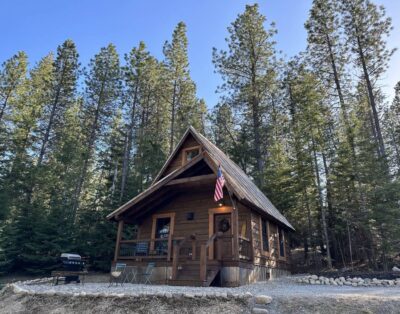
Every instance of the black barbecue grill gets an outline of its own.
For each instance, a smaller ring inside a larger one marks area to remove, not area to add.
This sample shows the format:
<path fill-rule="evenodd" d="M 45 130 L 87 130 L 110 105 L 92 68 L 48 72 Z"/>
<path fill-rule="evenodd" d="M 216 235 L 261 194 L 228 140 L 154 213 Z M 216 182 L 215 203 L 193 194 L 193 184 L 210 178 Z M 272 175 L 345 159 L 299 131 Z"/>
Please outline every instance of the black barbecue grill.
<path fill-rule="evenodd" d="M 62 253 L 61 256 L 61 261 L 63 266 L 63 270 L 67 272 L 72 272 L 83 271 L 85 266 L 85 262 L 83 261 L 82 260 L 81 256 L 77 254 L 66 253 Z M 76 275 L 70 276 L 65 276 L 65 283 L 68 283 L 74 281 L 78 283 L 80 282 L 79 278 L 80 277 Z"/>

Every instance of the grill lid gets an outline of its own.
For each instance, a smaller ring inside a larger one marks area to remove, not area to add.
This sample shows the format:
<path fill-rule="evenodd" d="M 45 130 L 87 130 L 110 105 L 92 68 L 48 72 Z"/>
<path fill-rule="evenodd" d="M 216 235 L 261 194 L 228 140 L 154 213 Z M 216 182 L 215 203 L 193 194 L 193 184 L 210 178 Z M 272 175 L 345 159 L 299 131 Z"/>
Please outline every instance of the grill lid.
<path fill-rule="evenodd" d="M 77 254 L 67 253 L 62 253 L 61 256 L 62 259 L 73 260 L 79 261 L 81 260 L 81 256 Z"/>

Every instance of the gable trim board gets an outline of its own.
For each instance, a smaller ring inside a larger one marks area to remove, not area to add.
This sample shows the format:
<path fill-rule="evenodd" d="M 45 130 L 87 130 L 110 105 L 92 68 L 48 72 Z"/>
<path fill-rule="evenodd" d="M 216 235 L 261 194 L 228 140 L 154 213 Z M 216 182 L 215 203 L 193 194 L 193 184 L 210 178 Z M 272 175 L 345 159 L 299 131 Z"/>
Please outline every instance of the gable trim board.
<path fill-rule="evenodd" d="M 235 195 L 239 202 L 250 207 L 260 213 L 266 215 L 291 230 L 295 230 L 285 217 L 279 212 L 271 202 L 259 189 L 255 184 L 244 172 L 241 168 L 216 146 L 190 126 L 186 131 L 171 155 L 169 157 L 149 188 L 107 216 L 108 220 L 119 220 L 119 216 L 128 209 L 141 200 L 147 197 L 164 186 L 174 178 L 203 159 L 210 167 L 215 175 L 220 164 L 225 178 L 227 189 Z M 167 169 L 169 164 L 176 158 L 181 149 L 181 147 L 190 134 L 202 148 L 200 154 L 179 168 L 162 177 Z"/>

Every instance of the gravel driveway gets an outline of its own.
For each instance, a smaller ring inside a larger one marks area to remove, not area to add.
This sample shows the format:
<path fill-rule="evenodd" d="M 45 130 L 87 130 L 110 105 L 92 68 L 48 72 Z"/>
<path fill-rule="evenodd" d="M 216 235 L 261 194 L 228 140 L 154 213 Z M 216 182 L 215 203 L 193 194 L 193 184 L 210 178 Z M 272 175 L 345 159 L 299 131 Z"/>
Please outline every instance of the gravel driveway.
<path fill-rule="evenodd" d="M 198 314 L 251 313 L 255 305 L 255 295 L 267 295 L 272 297 L 272 302 L 263 307 L 270 313 L 322 313 L 326 314 L 337 313 L 400 313 L 400 286 L 386 287 L 362 287 L 300 284 L 294 281 L 299 277 L 292 276 L 271 281 L 243 286 L 235 288 L 197 287 L 182 287 L 159 285 L 126 284 L 122 287 L 108 287 L 108 283 L 88 283 L 83 286 L 74 284 L 53 286 L 49 284 L 37 284 L 31 285 L 17 282 L 16 286 L 26 291 L 22 294 L 14 294 L 9 290 L 0 295 L 0 302 L 3 306 L 4 313 L 91 313 L 153 313 L 157 314 L 166 313 L 175 313 L 180 314 L 189 313 Z"/>
<path fill-rule="evenodd" d="M 20 287 L 27 290 L 38 292 L 44 292 L 50 290 L 63 293 L 77 293 L 81 292 L 92 293 L 113 293 L 131 295 L 135 295 L 141 293 L 153 294 L 172 293 L 182 293 L 203 294 L 212 295 L 217 293 L 245 294 L 247 291 L 254 295 L 263 294 L 273 297 L 287 296 L 285 295 L 300 297 L 300 296 L 309 297 L 317 296 L 324 297 L 338 296 L 345 297 L 362 297 L 366 298 L 370 297 L 389 298 L 400 299 L 400 286 L 388 287 L 356 287 L 348 286 L 314 285 L 300 284 L 295 282 L 296 277 L 292 277 L 287 277 L 265 282 L 257 283 L 234 288 L 202 287 L 184 287 L 160 285 L 124 284 L 124 286 L 110 287 L 105 283 L 88 283 L 82 286 L 74 284 L 52 286 L 48 284 L 31 285 L 19 284 Z"/>

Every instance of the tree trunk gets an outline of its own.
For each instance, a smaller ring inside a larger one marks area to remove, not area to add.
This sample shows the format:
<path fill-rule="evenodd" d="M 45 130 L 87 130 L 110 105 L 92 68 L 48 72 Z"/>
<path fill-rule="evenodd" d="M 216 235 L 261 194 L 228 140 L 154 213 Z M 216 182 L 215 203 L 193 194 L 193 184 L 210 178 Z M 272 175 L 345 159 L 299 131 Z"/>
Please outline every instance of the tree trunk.
<path fill-rule="evenodd" d="M 136 85 L 134 95 L 133 103 L 131 111 L 131 115 L 130 119 L 131 119 L 129 127 L 127 131 L 127 135 L 126 142 L 124 146 L 124 151 L 122 171 L 121 178 L 121 186 L 120 197 L 119 201 L 122 202 L 125 190 L 126 182 L 129 170 L 130 155 L 132 147 L 133 139 L 133 133 L 135 122 L 136 107 L 138 88 L 138 82 L 136 82 Z"/>
<path fill-rule="evenodd" d="M 336 64 L 336 59 L 332 49 L 332 44 L 330 38 L 328 34 L 326 34 L 326 40 L 328 48 L 331 65 L 334 77 L 334 80 L 337 92 L 344 121 L 346 130 L 346 135 L 348 143 L 351 149 L 352 155 L 355 163 L 356 158 L 354 138 L 353 132 L 351 127 L 349 121 L 347 110 L 347 108 L 342 91 L 341 83 L 339 77 Z M 355 169 L 352 170 L 355 171 Z"/>
<path fill-rule="evenodd" d="M 255 65 L 252 68 L 252 90 L 251 103 L 253 120 L 254 142 L 254 149 L 256 161 L 256 165 L 257 173 L 256 177 L 257 185 L 261 188 L 262 181 L 263 163 L 261 151 L 261 145 L 260 124 L 261 126 L 260 119 L 259 100 L 256 95 L 257 92 L 256 87 L 256 80 Z"/>
<path fill-rule="evenodd" d="M 104 86 L 105 82 L 103 80 L 100 90 L 94 118 L 88 142 L 87 149 L 81 173 L 79 177 L 72 209 L 72 216 L 74 221 L 75 219 L 77 210 L 79 206 L 79 200 L 82 189 L 86 176 L 87 170 L 89 165 L 89 161 L 93 148 L 96 138 L 96 133 L 98 126 L 98 122 L 100 114 L 100 108 L 103 97 Z"/>
<path fill-rule="evenodd" d="M 6 107 L 8 103 L 8 100 L 12 92 L 12 89 L 10 89 L 9 93 L 7 95 L 1 108 L 0 115 L 0 121 L 1 123 Z"/>
<path fill-rule="evenodd" d="M 61 91 L 61 87 L 63 83 L 66 69 L 64 65 L 62 72 L 61 80 L 60 81 L 57 87 L 57 91 L 53 102 L 50 116 L 43 140 L 38 159 L 37 167 L 41 165 L 44 157 L 47 145 L 49 141 L 50 133 L 52 129 L 56 111 L 59 101 L 59 99 Z"/>
<path fill-rule="evenodd" d="M 359 35 L 358 34 L 358 28 L 355 26 L 357 37 L 358 52 L 362 67 L 364 77 L 367 89 L 369 102 L 371 107 L 377 137 L 379 150 L 381 158 L 386 156 L 384 142 L 381 130 L 378 112 L 372 85 L 367 67 L 365 58 Z"/>
<path fill-rule="evenodd" d="M 325 207 L 323 203 L 322 194 L 322 188 L 321 186 L 319 170 L 317 157 L 314 139 L 312 135 L 313 156 L 314 160 L 314 164 L 316 176 L 317 183 L 318 195 L 319 204 L 321 212 L 322 227 L 325 240 L 326 249 L 327 255 L 327 259 L 328 267 L 332 269 L 332 263 L 330 249 L 330 244 L 328 232 L 327 227 L 326 218 Z"/>
<path fill-rule="evenodd" d="M 177 84 L 175 80 L 174 84 L 173 93 L 171 113 L 170 135 L 170 141 L 169 154 L 171 154 L 174 148 L 174 144 L 175 128 L 175 124 L 176 98 L 176 94 Z"/>
<path fill-rule="evenodd" d="M 350 228 L 348 219 L 346 219 L 346 227 L 348 238 L 349 251 L 350 259 L 351 269 L 353 269 L 353 259 L 352 244 Z"/>

